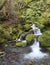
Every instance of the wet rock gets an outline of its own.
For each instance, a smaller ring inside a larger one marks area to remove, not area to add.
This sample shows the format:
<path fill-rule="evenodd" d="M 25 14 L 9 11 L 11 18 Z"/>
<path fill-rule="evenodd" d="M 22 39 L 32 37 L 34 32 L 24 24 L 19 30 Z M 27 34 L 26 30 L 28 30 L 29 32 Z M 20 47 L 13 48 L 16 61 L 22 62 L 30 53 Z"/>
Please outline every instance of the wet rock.
<path fill-rule="evenodd" d="M 1 52 L 0 50 L 0 58 L 3 57 L 5 52 Z"/>
<path fill-rule="evenodd" d="M 8 64 L 10 65 L 21 65 L 17 62 L 12 62 L 10 63 Z"/>

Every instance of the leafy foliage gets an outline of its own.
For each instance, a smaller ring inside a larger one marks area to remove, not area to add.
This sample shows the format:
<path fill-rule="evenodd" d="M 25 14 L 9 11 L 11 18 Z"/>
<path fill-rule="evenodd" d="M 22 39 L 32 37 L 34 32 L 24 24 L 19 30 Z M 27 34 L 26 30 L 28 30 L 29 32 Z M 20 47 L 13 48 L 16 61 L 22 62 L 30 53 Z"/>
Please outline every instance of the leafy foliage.
<path fill-rule="evenodd" d="M 47 29 L 50 28 L 50 0 L 5 0 L 1 3 L 0 4 L 0 10 L 3 9 L 4 5 L 5 6 L 6 12 L 6 16 L 8 19 L 6 22 L 7 25 L 9 23 L 9 19 L 10 21 L 11 22 L 10 18 L 11 19 L 14 20 L 16 20 L 12 23 L 16 22 L 14 23 L 16 24 L 9 27 L 9 24 L 7 28 L 6 24 L 4 28 L 4 26 L 1 26 L 5 23 L 1 20 L 4 20 L 5 18 L 5 16 L 1 14 L 0 15 L 0 21 L 2 21 L 3 24 L 1 24 L 0 29 L 0 41 L 1 39 L 0 43 L 2 43 L 6 42 L 10 40 L 10 41 L 15 40 L 17 43 L 17 41 L 21 34 L 23 34 L 25 32 L 30 30 L 31 26 L 33 23 L 43 31 L 43 35 L 39 37 L 39 40 L 42 46 L 43 45 L 46 46 L 44 45 L 49 46 L 50 44 L 49 42 L 47 45 L 47 41 L 50 42 L 50 30 Z M 35 36 L 31 33 L 32 34 L 27 35 L 25 39 L 27 40 L 28 44 L 30 44 L 34 37 Z M 21 43 L 21 47 L 23 44 L 24 43 Z M 19 45 L 20 47 L 20 42 Z M 27 31 L 24 31 L 25 30 Z"/>
<path fill-rule="evenodd" d="M 50 46 L 50 30 L 45 30 L 47 31 L 43 32 L 42 36 L 41 36 L 38 38 L 40 43 L 41 43 L 41 46 Z"/>

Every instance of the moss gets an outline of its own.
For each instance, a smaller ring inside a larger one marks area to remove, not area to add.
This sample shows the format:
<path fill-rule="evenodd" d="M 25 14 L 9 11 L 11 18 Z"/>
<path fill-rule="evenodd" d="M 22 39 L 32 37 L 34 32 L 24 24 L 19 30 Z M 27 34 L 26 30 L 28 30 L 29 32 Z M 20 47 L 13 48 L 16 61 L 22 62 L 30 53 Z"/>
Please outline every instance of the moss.
<path fill-rule="evenodd" d="M 4 27 L 0 26 L 0 34 L 4 33 L 3 32 L 3 28 Z"/>
<path fill-rule="evenodd" d="M 27 46 L 26 45 L 26 43 L 20 42 L 16 42 L 16 46 L 21 47 Z"/>
<path fill-rule="evenodd" d="M 17 37 L 21 37 L 20 36 L 23 32 L 23 31 L 19 29 L 17 35 Z"/>
<path fill-rule="evenodd" d="M 9 41 L 16 40 L 17 41 L 19 36 L 23 33 L 23 31 L 19 29 L 18 31 L 17 28 L 14 27 L 14 26 L 6 28 L 4 24 L 4 26 L 0 26 L 0 39 L 1 39 L 0 43 L 4 43 L 5 41 Z"/>
<path fill-rule="evenodd" d="M 11 37 L 9 30 L 4 28 L 3 26 L 0 26 L 0 38 L 2 42 L 5 41 L 6 39 L 7 41 L 12 39 L 12 35 Z M 4 40 L 2 41 L 2 38 Z"/>
<path fill-rule="evenodd" d="M 8 40 L 10 40 L 11 37 L 8 31 L 5 32 L 3 37 Z"/>
<path fill-rule="evenodd" d="M 5 23 L 6 17 L 7 16 L 1 15 L 0 17 L 0 21 L 3 21 L 1 22 L 2 24 L 4 20 Z"/>
<path fill-rule="evenodd" d="M 29 30 L 31 28 L 31 24 L 25 24 L 24 26 L 25 30 Z"/>
<path fill-rule="evenodd" d="M 14 35 L 13 34 L 12 39 L 17 41 L 19 39 Z"/>
<path fill-rule="evenodd" d="M 18 24 L 18 29 L 22 29 L 22 28 L 21 24 Z"/>
<path fill-rule="evenodd" d="M 40 35 L 38 39 L 42 47 L 43 46 L 50 46 L 50 30 L 47 30 L 44 32 L 43 33 L 41 37 Z"/>
<path fill-rule="evenodd" d="M 47 48 L 48 51 L 50 51 L 50 48 Z"/>
<path fill-rule="evenodd" d="M 17 28 L 13 27 L 12 29 L 12 33 L 15 34 L 17 34 L 17 30 L 18 32 Z"/>
<path fill-rule="evenodd" d="M 0 44 L 1 44 L 7 41 L 6 39 L 2 38 L 0 38 Z"/>
<path fill-rule="evenodd" d="M 26 65 L 34 65 L 31 61 L 29 63 L 28 61 Z"/>
<path fill-rule="evenodd" d="M 26 37 L 27 43 L 30 44 L 34 38 L 34 34 L 30 33 L 32 34 L 28 34 Z"/>

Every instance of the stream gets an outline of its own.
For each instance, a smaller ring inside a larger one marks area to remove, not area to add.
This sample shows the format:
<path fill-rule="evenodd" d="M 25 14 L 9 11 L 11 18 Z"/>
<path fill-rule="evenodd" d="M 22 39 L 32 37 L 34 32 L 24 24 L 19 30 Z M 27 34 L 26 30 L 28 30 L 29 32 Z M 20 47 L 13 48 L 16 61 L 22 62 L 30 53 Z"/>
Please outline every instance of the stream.
<path fill-rule="evenodd" d="M 29 46 L 27 47 L 21 47 L 11 48 L 9 45 L 5 51 L 4 56 L 0 58 L 0 65 L 30 65 L 26 63 L 31 62 L 34 64 L 32 65 L 50 65 L 50 52 L 46 52 L 49 54 L 48 57 L 40 59 L 31 59 L 33 60 L 29 59 L 24 59 L 24 54 L 27 54 L 31 52 L 31 48 Z"/>
<path fill-rule="evenodd" d="M 3 57 L 0 57 L 0 65 L 46 65 L 50 65 L 50 52 L 46 51 L 47 52 L 41 51 L 41 50 L 38 40 L 38 36 L 41 35 L 42 35 L 42 34 L 39 28 L 35 27 L 34 23 L 32 26 L 31 25 L 33 32 L 34 30 L 35 39 L 34 37 L 34 42 L 31 46 L 21 47 L 13 47 L 14 45 L 14 43 L 9 43 L 9 46 L 5 49 L 5 53 L 4 53 Z M 21 37 L 17 40 L 20 42 L 28 42 L 25 40 L 20 39 L 23 37 Z M 30 63 L 31 63 L 32 64 L 30 64 Z"/>

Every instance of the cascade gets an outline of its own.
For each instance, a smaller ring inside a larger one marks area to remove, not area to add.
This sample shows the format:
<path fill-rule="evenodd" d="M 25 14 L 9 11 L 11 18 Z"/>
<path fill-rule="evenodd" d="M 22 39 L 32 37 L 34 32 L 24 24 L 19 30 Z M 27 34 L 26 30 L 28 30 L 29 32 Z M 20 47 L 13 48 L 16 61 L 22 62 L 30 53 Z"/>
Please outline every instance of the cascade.
<path fill-rule="evenodd" d="M 37 27 L 36 27 L 34 23 L 31 27 L 32 29 L 30 30 L 33 30 L 35 38 L 34 39 L 33 45 L 31 46 L 30 47 L 32 51 L 32 52 L 29 53 L 24 55 L 24 58 L 28 59 L 32 59 L 36 58 L 37 59 L 42 58 L 48 56 L 48 54 L 41 52 L 41 50 L 38 40 L 38 36 L 42 35 L 41 30 Z M 18 40 L 20 42 L 28 42 L 26 40 L 22 40 L 22 36 L 23 36 L 22 34 Z"/>
<path fill-rule="evenodd" d="M 43 35 L 42 34 L 39 28 L 36 27 L 34 23 L 31 27 L 34 32 L 34 34 L 35 36 L 33 45 L 31 46 L 30 47 L 32 51 L 33 52 L 31 52 L 27 54 L 25 54 L 24 58 L 29 59 L 35 59 L 33 58 L 39 59 L 47 56 L 47 54 L 40 51 L 41 49 L 39 43 L 37 39 L 39 35 Z"/>
<path fill-rule="evenodd" d="M 25 42 L 26 44 L 27 41 L 22 39 L 22 34 L 18 40 L 18 42 Z"/>

